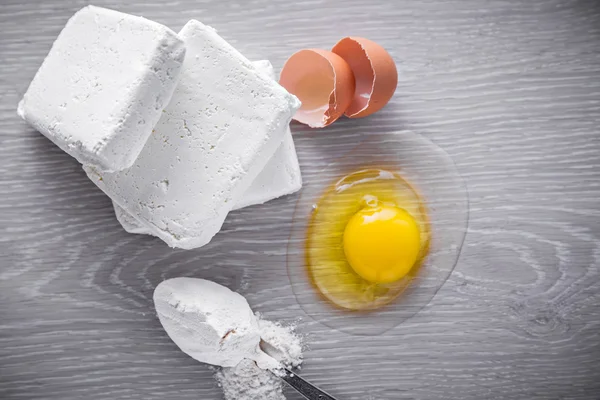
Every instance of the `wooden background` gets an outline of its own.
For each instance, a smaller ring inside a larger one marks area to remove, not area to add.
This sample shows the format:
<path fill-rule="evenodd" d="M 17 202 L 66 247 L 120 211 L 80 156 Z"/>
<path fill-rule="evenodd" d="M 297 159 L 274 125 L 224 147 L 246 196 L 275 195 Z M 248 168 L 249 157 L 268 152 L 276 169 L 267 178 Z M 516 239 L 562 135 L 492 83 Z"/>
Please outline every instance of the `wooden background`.
<path fill-rule="evenodd" d="M 469 190 L 471 222 L 456 270 L 437 295 L 420 313 L 380 337 L 356 337 L 333 331 L 305 316 L 292 294 L 285 266 L 286 243 L 295 197 L 230 214 L 223 232 L 207 247 L 193 251 L 172 251 L 157 239 L 126 234 L 115 220 L 109 200 L 86 177 L 78 164 L 16 117 L 16 105 L 66 20 L 87 1 L 45 0 L 0 0 L 0 399 L 221 399 L 210 369 L 179 352 L 160 327 L 151 302 L 152 289 L 163 279 L 178 276 L 208 277 L 246 294 L 252 306 L 270 318 L 292 321 L 301 318 L 300 329 L 310 344 L 302 374 L 342 399 L 600 399 L 600 2 L 593 0 L 329 0 L 272 1 L 152 0 L 141 2 L 98 0 L 96 4 L 152 18 L 177 30 L 193 17 L 213 26 L 250 59 L 269 58 L 278 70 L 290 54 L 303 47 L 329 47 L 344 35 L 364 36 L 383 44 L 398 62 L 401 73 L 397 95 L 380 114 L 360 121 L 345 120 L 320 133 L 293 124 L 306 183 L 311 181 L 310 166 L 320 161 L 311 152 L 311 139 L 322 134 L 337 140 L 332 155 L 363 131 L 383 133 L 407 129 L 419 132 L 450 153 Z"/>

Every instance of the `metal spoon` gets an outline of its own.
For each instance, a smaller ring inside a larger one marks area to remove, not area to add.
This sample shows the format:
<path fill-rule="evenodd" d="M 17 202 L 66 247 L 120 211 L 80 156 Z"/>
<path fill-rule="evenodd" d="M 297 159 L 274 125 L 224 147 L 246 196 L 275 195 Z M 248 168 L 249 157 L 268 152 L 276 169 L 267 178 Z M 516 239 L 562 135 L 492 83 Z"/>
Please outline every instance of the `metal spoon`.
<path fill-rule="evenodd" d="M 283 373 L 277 374 L 279 373 L 271 372 L 280 378 L 290 386 L 296 390 L 308 400 L 336 400 L 335 398 L 312 384 L 287 368 L 282 366 Z M 281 354 L 279 350 L 267 342 L 260 340 L 260 348 L 270 356 L 278 360 L 282 358 L 277 356 Z"/>

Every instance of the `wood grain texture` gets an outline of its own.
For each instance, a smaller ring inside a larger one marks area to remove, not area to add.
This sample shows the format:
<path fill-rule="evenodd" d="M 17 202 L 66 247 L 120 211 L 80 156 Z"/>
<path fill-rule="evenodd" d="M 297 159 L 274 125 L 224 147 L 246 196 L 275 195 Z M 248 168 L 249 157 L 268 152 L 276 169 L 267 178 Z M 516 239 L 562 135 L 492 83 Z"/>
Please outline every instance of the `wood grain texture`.
<path fill-rule="evenodd" d="M 95 4 L 146 16 L 178 30 L 191 17 L 212 25 L 250 59 L 269 58 L 278 69 L 297 48 L 330 46 L 344 35 L 364 36 L 383 44 L 398 62 L 401 76 L 396 96 L 382 112 L 363 120 L 343 120 L 323 132 L 292 125 L 306 182 L 314 178 L 314 165 L 343 153 L 365 132 L 384 133 L 406 128 L 419 132 L 451 154 L 469 189 L 471 222 L 457 268 L 430 304 L 414 317 L 378 338 L 356 337 L 332 331 L 304 314 L 291 292 L 285 265 L 286 244 L 294 203 L 294 196 L 230 214 L 223 230 L 209 246 L 193 251 L 172 251 L 155 238 L 127 234 L 118 226 L 109 201 L 86 177 L 78 164 L 16 117 L 16 105 L 67 18 L 88 2 L 55 0 L 2 0 L 0 10 L 0 333 L 0 399 L 221 399 L 210 369 L 179 352 L 160 327 L 151 302 L 152 289 L 165 278 L 180 276 L 211 278 L 245 294 L 253 307 L 270 318 L 292 321 L 300 318 L 300 329 L 310 342 L 302 375 L 342 399 L 600 399 L 600 4 L 593 0 L 424 0 L 420 1 L 362 0 L 241 1 L 185 0 L 150 0 L 137 4 L 121 0 L 97 0 Z M 326 134 L 334 144 L 320 148 L 315 143 Z"/>

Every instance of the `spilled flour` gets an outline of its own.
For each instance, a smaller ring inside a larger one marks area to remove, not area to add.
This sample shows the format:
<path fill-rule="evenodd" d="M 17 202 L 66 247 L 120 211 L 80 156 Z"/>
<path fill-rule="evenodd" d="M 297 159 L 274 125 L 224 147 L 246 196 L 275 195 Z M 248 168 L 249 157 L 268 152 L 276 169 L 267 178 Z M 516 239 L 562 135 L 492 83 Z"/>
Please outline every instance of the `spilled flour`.
<path fill-rule="evenodd" d="M 270 372 L 259 368 L 253 360 L 245 359 L 235 367 L 223 368 L 215 373 L 215 377 L 223 391 L 226 400 L 286 400 L 283 391 L 284 382 Z M 302 361 L 302 341 L 300 337 L 295 331 L 295 326 L 284 326 L 278 323 L 265 320 L 258 315 L 258 321 L 261 338 L 279 351 L 276 359 L 289 368 L 300 368 Z"/>

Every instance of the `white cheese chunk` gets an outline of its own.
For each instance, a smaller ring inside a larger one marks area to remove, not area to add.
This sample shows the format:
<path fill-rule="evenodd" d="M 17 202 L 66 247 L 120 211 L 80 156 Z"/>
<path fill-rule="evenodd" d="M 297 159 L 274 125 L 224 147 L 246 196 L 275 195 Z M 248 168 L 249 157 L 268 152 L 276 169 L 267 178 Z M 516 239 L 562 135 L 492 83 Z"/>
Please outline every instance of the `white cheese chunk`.
<path fill-rule="evenodd" d="M 263 170 L 244 193 L 242 197 L 236 203 L 233 210 L 266 202 L 276 198 L 296 192 L 302 187 L 302 181 L 300 168 L 291 132 L 289 126 L 285 126 L 286 131 L 283 142 Z M 152 234 L 151 230 L 147 228 L 119 206 L 113 202 L 116 218 L 128 233 L 142 234 Z M 275 74 L 271 63 L 266 60 L 252 62 L 258 70 L 275 80 Z"/>
<path fill-rule="evenodd" d="M 237 209 L 266 202 L 282 196 L 294 193 L 301 189 L 302 185 L 302 181 L 299 163 L 289 125 L 287 125 L 283 142 L 278 149 L 275 154 L 269 161 L 267 165 L 236 204 L 235 209 Z M 262 60 L 254 63 L 257 69 L 275 81 L 276 77 L 272 64 L 267 60 Z"/>
<path fill-rule="evenodd" d="M 188 249 L 204 246 L 219 231 L 227 214 L 250 186 L 281 144 L 291 118 L 300 105 L 299 101 L 273 80 L 258 72 L 252 64 L 210 28 L 192 19 L 179 34 L 185 42 L 187 53 L 175 93 L 140 155 L 132 167 L 116 173 L 104 173 L 88 166 L 84 167 L 90 178 L 117 204 L 170 246 Z"/>
<path fill-rule="evenodd" d="M 67 22 L 35 76 L 19 105 L 18 112 L 21 117 L 65 151 L 82 163 L 95 166 L 98 170 L 115 171 L 131 166 L 141 151 L 174 91 L 185 54 L 185 46 L 177 34 L 161 24 L 139 17 L 99 7 L 87 6 L 79 11 Z"/>
<path fill-rule="evenodd" d="M 116 217 L 118 221 L 125 231 L 129 233 L 136 234 L 145 234 L 154 235 L 151 229 L 147 228 L 143 223 L 138 221 L 130 214 L 113 201 L 113 206 Z"/>

